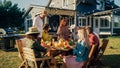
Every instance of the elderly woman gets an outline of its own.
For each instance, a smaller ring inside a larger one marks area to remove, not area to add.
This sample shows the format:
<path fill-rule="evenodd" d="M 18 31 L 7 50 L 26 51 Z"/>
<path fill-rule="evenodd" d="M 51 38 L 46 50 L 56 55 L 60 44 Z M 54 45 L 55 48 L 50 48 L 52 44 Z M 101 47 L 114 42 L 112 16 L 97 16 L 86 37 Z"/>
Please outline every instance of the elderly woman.
<path fill-rule="evenodd" d="M 38 41 L 37 43 L 37 38 L 40 32 L 38 31 L 36 27 L 30 27 L 28 32 L 26 34 L 26 39 L 25 46 L 26 44 L 25 48 L 26 47 L 33 49 L 35 53 L 36 58 L 37 58 L 41 57 L 41 53 L 40 52 L 46 53 L 48 49 L 49 50 L 51 48 L 47 47 L 45 48 L 40 45 Z M 34 68 L 34 66 L 33 62 L 29 62 L 29 66 Z M 40 61 L 38 62 L 37 63 L 38 68 L 40 68 L 41 61 L 40 63 Z"/>

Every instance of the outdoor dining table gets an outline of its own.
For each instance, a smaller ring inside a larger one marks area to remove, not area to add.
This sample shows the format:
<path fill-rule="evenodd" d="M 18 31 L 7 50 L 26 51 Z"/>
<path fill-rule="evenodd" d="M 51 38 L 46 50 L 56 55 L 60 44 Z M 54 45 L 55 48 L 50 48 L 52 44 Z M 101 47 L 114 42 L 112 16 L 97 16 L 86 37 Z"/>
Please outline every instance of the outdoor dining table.
<path fill-rule="evenodd" d="M 66 56 L 68 54 L 66 53 L 70 51 L 68 50 L 73 50 L 73 48 L 61 48 L 57 47 L 59 48 L 50 48 L 52 49 L 48 51 L 47 55 L 50 56 L 55 57 L 59 55 Z"/>

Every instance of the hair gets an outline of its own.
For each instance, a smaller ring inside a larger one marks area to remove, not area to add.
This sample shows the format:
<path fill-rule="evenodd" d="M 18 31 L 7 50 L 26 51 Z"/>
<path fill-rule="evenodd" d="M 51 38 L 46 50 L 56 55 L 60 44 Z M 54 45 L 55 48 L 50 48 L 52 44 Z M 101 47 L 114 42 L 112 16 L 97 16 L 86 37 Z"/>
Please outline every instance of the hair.
<path fill-rule="evenodd" d="M 67 25 L 67 21 L 64 17 L 60 22 L 60 27 L 65 26 Z"/>
<path fill-rule="evenodd" d="M 89 42 L 89 40 L 88 35 L 86 31 L 85 27 L 83 27 L 79 29 L 80 32 L 78 34 L 79 37 L 78 42 L 82 40 L 84 40 L 86 44 L 86 46 L 89 50 L 90 49 L 89 45 L 90 47 Z"/>
<path fill-rule="evenodd" d="M 93 33 L 93 28 L 90 26 L 86 26 L 86 30 L 90 33 Z"/>
<path fill-rule="evenodd" d="M 43 26 L 43 30 L 48 30 L 50 27 L 48 23 L 47 23 Z"/>

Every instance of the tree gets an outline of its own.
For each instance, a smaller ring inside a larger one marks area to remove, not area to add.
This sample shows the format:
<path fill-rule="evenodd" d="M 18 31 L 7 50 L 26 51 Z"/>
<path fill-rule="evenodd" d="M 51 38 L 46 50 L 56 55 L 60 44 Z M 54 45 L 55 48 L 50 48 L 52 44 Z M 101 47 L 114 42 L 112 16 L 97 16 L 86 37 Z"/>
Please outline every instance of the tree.
<path fill-rule="evenodd" d="M 13 4 L 11 3 L 13 2 L 4 0 L 3 2 L 0 0 L 0 28 L 4 28 L 13 27 L 22 27 L 22 26 L 24 19 L 22 19 L 22 15 L 24 14 L 25 10 L 23 9 L 21 10 L 18 6 L 18 4 Z"/>

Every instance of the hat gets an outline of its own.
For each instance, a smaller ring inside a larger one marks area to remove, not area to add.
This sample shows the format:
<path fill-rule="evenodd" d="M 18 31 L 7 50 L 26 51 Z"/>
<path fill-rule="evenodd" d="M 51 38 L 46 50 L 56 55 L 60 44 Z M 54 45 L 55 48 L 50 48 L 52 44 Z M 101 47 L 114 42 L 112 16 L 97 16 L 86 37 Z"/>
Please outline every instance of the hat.
<path fill-rule="evenodd" d="M 28 32 L 25 33 L 27 34 L 39 34 L 40 33 L 36 27 L 30 27 Z"/>
<path fill-rule="evenodd" d="M 38 12 L 34 15 L 39 15 L 43 12 L 39 11 L 41 12 Z"/>

